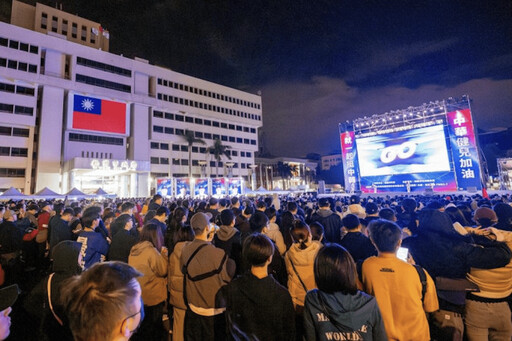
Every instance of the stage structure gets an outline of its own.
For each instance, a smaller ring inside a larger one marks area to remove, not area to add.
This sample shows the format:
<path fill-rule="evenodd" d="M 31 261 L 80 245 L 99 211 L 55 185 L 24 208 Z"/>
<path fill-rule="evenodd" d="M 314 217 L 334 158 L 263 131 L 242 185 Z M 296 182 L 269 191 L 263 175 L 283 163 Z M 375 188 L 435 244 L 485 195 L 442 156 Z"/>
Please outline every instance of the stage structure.
<path fill-rule="evenodd" d="M 366 193 L 389 192 L 405 192 L 432 191 L 436 192 L 457 191 L 466 191 L 473 192 L 482 189 L 481 170 L 477 140 L 468 96 L 464 96 L 460 99 L 450 98 L 446 100 L 424 103 L 423 105 L 358 119 L 339 125 L 344 171 L 345 186 L 348 192 L 360 191 Z"/>
<path fill-rule="evenodd" d="M 203 198 L 210 196 L 219 198 L 228 196 L 238 196 L 244 194 L 244 182 L 243 178 L 192 178 L 185 177 L 181 178 L 158 178 L 156 181 L 156 193 L 160 194 L 165 197 L 178 197 L 182 198 L 186 197 Z"/>
<path fill-rule="evenodd" d="M 512 158 L 498 158 L 497 160 L 499 180 L 500 180 L 500 189 L 503 190 L 512 190 Z"/>

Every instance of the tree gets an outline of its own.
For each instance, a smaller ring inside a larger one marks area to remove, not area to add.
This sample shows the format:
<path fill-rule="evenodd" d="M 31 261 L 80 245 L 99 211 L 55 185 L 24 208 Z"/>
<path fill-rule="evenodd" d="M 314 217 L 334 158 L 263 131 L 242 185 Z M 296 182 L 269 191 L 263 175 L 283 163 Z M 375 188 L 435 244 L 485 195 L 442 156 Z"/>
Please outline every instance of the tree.
<path fill-rule="evenodd" d="M 184 134 L 182 136 L 183 139 L 187 142 L 188 146 L 188 163 L 189 169 L 188 176 L 191 177 L 192 175 L 192 159 L 191 161 L 192 156 L 191 155 L 192 151 L 192 147 L 194 143 L 205 144 L 207 143 L 203 140 L 195 137 L 195 133 L 194 132 L 189 130 L 185 130 Z"/>
<path fill-rule="evenodd" d="M 280 161 L 277 164 L 277 172 L 279 175 L 283 180 L 283 185 L 285 185 L 285 188 L 282 188 L 285 189 L 289 186 L 286 186 L 287 180 L 289 180 L 292 176 L 297 171 L 296 166 L 293 166 L 287 163 L 284 163 Z"/>
<path fill-rule="evenodd" d="M 218 165 L 222 158 L 222 156 L 226 156 L 229 160 L 231 160 L 231 156 L 229 151 L 231 148 L 231 146 L 223 145 L 220 139 L 215 139 L 213 146 L 209 147 L 207 152 L 213 154 L 216 161 L 216 176 L 218 176 Z"/>

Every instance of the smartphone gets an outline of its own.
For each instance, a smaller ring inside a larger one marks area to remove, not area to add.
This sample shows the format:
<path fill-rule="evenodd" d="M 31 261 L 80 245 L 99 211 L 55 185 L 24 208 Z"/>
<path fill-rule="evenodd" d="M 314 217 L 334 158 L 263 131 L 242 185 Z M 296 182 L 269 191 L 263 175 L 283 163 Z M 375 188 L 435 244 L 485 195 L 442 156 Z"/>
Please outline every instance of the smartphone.
<path fill-rule="evenodd" d="M 399 248 L 397 252 L 397 258 L 398 258 L 406 262 L 407 262 L 408 256 L 408 248 L 400 247 Z"/>

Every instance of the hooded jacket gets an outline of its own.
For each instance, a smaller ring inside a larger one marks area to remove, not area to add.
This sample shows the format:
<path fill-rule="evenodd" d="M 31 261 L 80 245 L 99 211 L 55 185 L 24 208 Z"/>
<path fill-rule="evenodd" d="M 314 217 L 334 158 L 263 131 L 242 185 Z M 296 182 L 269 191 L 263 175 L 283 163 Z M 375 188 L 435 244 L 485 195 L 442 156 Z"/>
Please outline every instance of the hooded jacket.
<path fill-rule="evenodd" d="M 311 219 L 311 223 L 316 221 L 322 224 L 324 228 L 324 237 L 327 242 L 333 243 L 339 243 L 341 238 L 341 234 L 342 222 L 340 216 L 336 214 L 330 209 L 318 209 L 313 215 Z"/>
<path fill-rule="evenodd" d="M 236 265 L 236 270 L 235 275 L 237 275 L 241 272 L 242 262 L 242 247 L 241 234 L 236 228 L 224 225 L 221 225 L 219 229 L 216 233 L 214 237 L 212 242 L 216 247 L 224 250 L 230 259 L 234 261 Z"/>
<path fill-rule="evenodd" d="M 242 332 L 249 339 L 285 341 L 288 340 L 295 340 L 295 313 L 290 295 L 286 289 L 282 286 L 270 275 L 264 278 L 260 279 L 255 276 L 251 273 L 248 273 L 232 281 L 225 289 L 226 305 L 228 324 L 233 329 L 230 334 L 236 339 L 236 329 Z"/>
<path fill-rule="evenodd" d="M 306 291 L 303 286 L 297 275 L 297 272 L 308 291 L 316 288 L 316 283 L 314 277 L 314 264 L 315 258 L 319 250 L 323 245 L 316 241 L 314 242 L 310 242 L 306 249 L 300 250 L 300 243 L 294 243 L 290 248 L 285 255 L 285 262 L 288 275 L 288 289 L 292 298 L 294 305 L 304 306 L 304 300 L 306 295 Z"/>
<path fill-rule="evenodd" d="M 377 302 L 375 298 L 360 291 L 353 295 L 336 292 L 332 294 L 328 294 L 316 289 L 308 292 L 305 300 L 304 325 L 306 340 L 362 340 L 366 341 L 373 340 L 387 340 L 386 333 L 380 311 Z"/>
<path fill-rule="evenodd" d="M 145 306 L 153 306 L 159 304 L 167 299 L 167 281 L 168 259 L 160 254 L 150 241 L 142 241 L 133 246 L 130 252 L 128 263 L 130 265 L 143 274 L 143 276 L 137 278 L 140 284 L 142 291 L 142 298 Z"/>

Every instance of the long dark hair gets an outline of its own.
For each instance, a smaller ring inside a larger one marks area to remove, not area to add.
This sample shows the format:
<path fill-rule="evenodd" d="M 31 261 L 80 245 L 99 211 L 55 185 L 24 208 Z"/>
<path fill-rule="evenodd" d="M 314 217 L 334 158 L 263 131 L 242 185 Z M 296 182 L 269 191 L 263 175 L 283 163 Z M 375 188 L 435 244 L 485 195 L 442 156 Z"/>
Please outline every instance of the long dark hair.
<path fill-rule="evenodd" d="M 356 266 L 352 257 L 346 249 L 339 245 L 334 243 L 329 243 L 320 249 L 315 259 L 314 266 L 314 276 L 319 290 L 328 293 L 341 292 L 344 294 L 350 294 L 352 295 L 357 293 L 356 275 Z"/>
<path fill-rule="evenodd" d="M 144 225 L 140 234 L 139 242 L 141 242 L 148 241 L 152 243 L 155 248 L 159 251 L 160 251 L 163 245 L 163 237 L 162 232 L 160 227 L 155 224 L 146 224 L 148 225 Z"/>
<path fill-rule="evenodd" d="M 303 250 L 307 248 L 306 242 L 307 242 L 309 237 L 311 234 L 310 228 L 309 227 L 306 223 L 299 219 L 296 219 L 293 223 L 292 228 L 290 231 L 290 233 L 293 239 L 294 243 L 299 243 L 299 249 Z"/>

